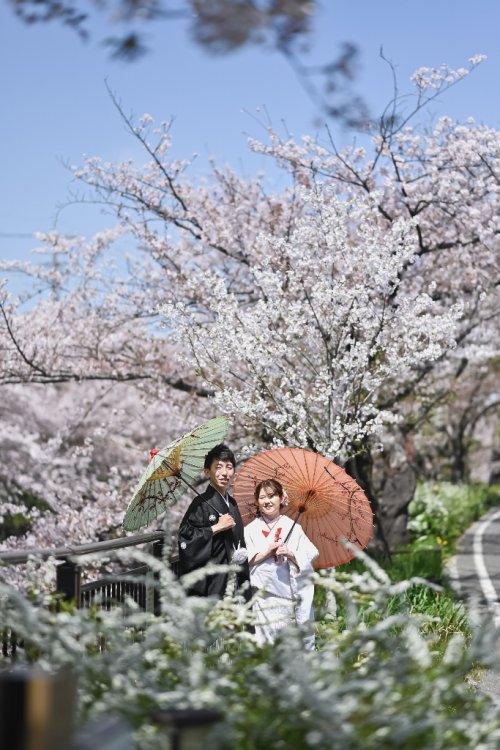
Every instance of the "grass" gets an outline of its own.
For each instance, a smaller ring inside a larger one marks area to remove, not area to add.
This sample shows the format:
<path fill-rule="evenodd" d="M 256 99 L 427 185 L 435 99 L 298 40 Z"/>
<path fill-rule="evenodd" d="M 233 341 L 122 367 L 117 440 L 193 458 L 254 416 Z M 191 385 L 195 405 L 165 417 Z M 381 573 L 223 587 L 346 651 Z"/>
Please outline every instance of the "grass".
<path fill-rule="evenodd" d="M 462 534 L 491 507 L 500 505 L 500 486 L 470 485 L 459 486 L 434 482 L 420 485 L 410 509 L 411 542 L 395 550 L 388 561 L 379 561 L 379 565 L 385 570 L 393 583 L 419 577 L 437 585 L 440 589 L 422 584 L 416 584 L 389 600 L 386 614 L 399 614 L 405 612 L 424 616 L 420 632 L 433 638 L 437 659 L 442 656 L 451 637 L 459 632 L 468 640 L 471 634 L 466 609 L 448 584 L 445 566 L 446 560 L 456 552 L 457 543 Z M 325 602 L 325 593 L 319 588 L 316 594 L 316 606 L 319 617 L 318 634 L 320 642 L 323 633 L 332 632 L 332 627 L 339 633 L 346 627 L 346 614 L 343 604 L 339 603 L 335 625 L 331 622 L 320 622 Z M 362 573 L 366 568 L 362 560 L 355 559 L 338 569 L 340 574 Z M 361 617 L 363 617 L 363 605 L 361 605 Z"/>

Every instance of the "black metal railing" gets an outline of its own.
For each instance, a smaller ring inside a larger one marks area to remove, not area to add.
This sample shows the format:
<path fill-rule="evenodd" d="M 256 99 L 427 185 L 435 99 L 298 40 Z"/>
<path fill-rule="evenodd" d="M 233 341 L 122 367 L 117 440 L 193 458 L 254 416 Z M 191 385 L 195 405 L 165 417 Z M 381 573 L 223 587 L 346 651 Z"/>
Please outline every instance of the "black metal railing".
<path fill-rule="evenodd" d="M 36 746 L 65 750 L 90 750 L 98 746 L 101 750 L 133 750 L 133 731 L 130 725 L 113 717 L 103 717 L 76 730 L 73 724 L 76 706 L 77 684 L 73 673 L 67 669 L 45 672 L 37 665 L 17 667 L 16 654 L 26 646 L 9 627 L 0 631 L 0 650 L 10 664 L 8 669 L 0 671 L 0 725 L 6 748 Z M 56 568 L 55 590 L 62 599 L 74 601 L 79 608 L 97 607 L 107 609 L 117 606 L 130 597 L 144 610 L 159 614 L 159 605 L 155 571 L 144 565 L 82 584 L 81 575 L 86 555 L 151 543 L 153 556 L 159 559 L 163 556 L 164 532 L 155 532 L 92 544 L 42 550 L 0 551 L 0 562 L 4 564 L 23 564 L 33 555 L 44 560 L 53 557 L 60 561 Z M 200 736 L 197 747 L 202 749 L 204 736 L 213 724 L 223 718 L 219 713 L 202 709 L 176 710 L 155 712 L 151 719 L 171 747 L 182 747 L 181 734 L 195 727 Z M 169 564 L 174 573 L 178 575 L 178 559 L 176 555 L 169 558 Z M 28 721 L 36 698 L 37 722 Z M 95 644 L 100 651 L 107 647 L 103 638 Z M 36 691 L 29 689 L 34 681 L 37 687 Z"/>
<path fill-rule="evenodd" d="M 81 585 L 79 598 L 80 608 L 98 607 L 108 610 L 127 599 L 131 599 L 143 609 L 148 610 L 154 609 L 149 595 L 151 587 L 148 583 L 147 578 L 150 574 L 148 566 L 142 566 L 114 576 L 106 577 Z M 129 580 L 136 577 L 137 581 Z"/>
<path fill-rule="evenodd" d="M 147 544 L 151 545 L 153 556 L 159 559 L 163 556 L 164 532 L 158 531 L 94 543 L 59 548 L 0 551 L 0 562 L 11 565 L 26 563 L 32 555 L 42 560 L 54 557 L 60 561 L 57 565 L 54 591 L 63 601 L 72 601 L 80 608 L 95 607 L 108 610 L 121 604 L 127 599 L 133 600 L 140 608 L 159 615 L 159 600 L 156 582 L 156 576 L 148 566 L 144 565 L 115 574 L 106 575 L 98 580 L 82 583 L 82 570 L 87 555 Z M 0 630 L 0 648 L 4 656 L 14 659 L 19 648 L 23 648 L 23 644 L 10 629 Z M 178 556 L 171 556 L 169 564 L 174 573 L 178 573 Z"/>
<path fill-rule="evenodd" d="M 10 628 L 5 628 L 0 631 L 0 649 L 3 657 L 11 660 L 15 660 L 19 648 L 24 648 L 24 642 L 17 637 L 14 631 Z"/>
<path fill-rule="evenodd" d="M 88 543 L 80 545 L 51 548 L 37 548 L 25 550 L 0 550 L 0 561 L 9 564 L 20 564 L 28 562 L 28 559 L 33 556 L 45 560 L 51 557 L 61 560 L 83 556 L 88 554 L 104 552 L 148 543 L 163 542 L 164 538 L 164 531 L 156 531 L 148 533 L 116 538 L 100 542 Z"/>

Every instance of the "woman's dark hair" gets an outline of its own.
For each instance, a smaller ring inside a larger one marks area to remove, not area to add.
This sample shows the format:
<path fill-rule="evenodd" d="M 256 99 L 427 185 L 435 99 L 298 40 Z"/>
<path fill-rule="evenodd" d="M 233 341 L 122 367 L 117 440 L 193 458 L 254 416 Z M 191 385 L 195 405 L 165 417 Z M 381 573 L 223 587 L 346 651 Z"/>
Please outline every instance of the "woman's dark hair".
<path fill-rule="evenodd" d="M 206 455 L 204 461 L 204 469 L 210 469 L 212 464 L 214 460 L 229 460 L 235 468 L 236 462 L 234 454 L 227 445 L 223 444 L 218 444 L 211 449 Z"/>

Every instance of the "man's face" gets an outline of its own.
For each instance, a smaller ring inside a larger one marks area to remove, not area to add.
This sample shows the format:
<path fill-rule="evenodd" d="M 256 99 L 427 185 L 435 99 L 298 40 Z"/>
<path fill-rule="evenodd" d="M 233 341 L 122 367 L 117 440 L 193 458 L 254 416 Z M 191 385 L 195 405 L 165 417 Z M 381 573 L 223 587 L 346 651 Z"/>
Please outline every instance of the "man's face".
<path fill-rule="evenodd" d="M 208 478 L 213 487 L 219 491 L 223 495 L 225 495 L 236 470 L 228 459 L 214 459 L 209 469 L 205 469 L 204 472 Z"/>

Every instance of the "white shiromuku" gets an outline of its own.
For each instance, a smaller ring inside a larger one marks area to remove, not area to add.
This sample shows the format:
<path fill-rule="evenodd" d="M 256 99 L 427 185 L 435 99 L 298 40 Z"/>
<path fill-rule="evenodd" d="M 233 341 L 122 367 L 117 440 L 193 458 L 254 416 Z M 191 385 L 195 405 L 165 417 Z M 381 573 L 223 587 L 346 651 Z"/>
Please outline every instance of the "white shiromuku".
<path fill-rule="evenodd" d="M 256 638 L 261 643 L 272 643 L 281 629 L 292 623 L 303 623 L 314 618 L 313 604 L 314 588 L 311 578 L 313 571 L 313 562 L 320 552 L 308 538 L 298 523 L 294 524 L 288 516 L 281 516 L 268 525 L 262 518 L 257 518 L 244 528 L 245 539 L 250 565 L 250 580 L 253 587 L 262 593 L 254 599 L 254 609 L 256 616 Z M 278 563 L 273 555 L 255 565 L 251 564 L 252 559 L 258 554 L 266 551 L 271 543 L 279 541 L 284 542 L 293 526 L 293 530 L 285 545 L 294 553 L 298 566 L 287 560 Z M 310 648 L 314 643 L 310 641 L 305 646 Z"/>

